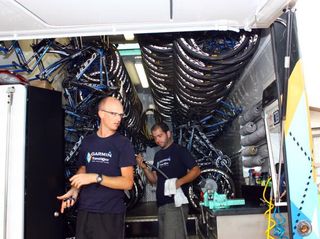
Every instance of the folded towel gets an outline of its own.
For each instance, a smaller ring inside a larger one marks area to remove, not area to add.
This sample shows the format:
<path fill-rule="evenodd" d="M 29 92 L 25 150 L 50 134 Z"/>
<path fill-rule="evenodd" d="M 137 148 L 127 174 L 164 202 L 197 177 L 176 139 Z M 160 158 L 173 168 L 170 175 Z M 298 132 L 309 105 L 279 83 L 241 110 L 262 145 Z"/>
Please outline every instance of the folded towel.
<path fill-rule="evenodd" d="M 176 189 L 176 182 L 177 178 L 170 178 L 172 179 L 168 179 L 165 181 L 164 190 L 164 194 L 165 196 L 169 196 L 174 195 L 175 206 L 178 207 L 179 207 L 183 204 L 188 204 L 188 200 L 186 196 L 184 194 L 181 188 Z"/>
<path fill-rule="evenodd" d="M 175 195 L 176 193 L 176 182 L 177 178 L 170 178 L 172 179 L 167 179 L 165 182 L 164 191 L 164 195 L 167 196 Z"/>
<path fill-rule="evenodd" d="M 175 205 L 176 207 L 180 207 L 183 204 L 188 204 L 188 200 L 181 188 L 177 188 L 179 189 L 176 189 L 176 194 L 174 196 Z"/>

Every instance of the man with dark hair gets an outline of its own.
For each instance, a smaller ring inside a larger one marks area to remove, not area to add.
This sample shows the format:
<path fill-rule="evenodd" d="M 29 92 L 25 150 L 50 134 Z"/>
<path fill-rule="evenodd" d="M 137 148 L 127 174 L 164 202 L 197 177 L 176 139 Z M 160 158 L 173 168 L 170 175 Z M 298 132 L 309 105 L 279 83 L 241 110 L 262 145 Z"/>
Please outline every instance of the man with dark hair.
<path fill-rule="evenodd" d="M 162 122 L 161 122 L 154 124 L 151 128 L 151 132 L 155 131 L 158 127 L 159 128 L 164 132 L 166 132 L 170 131 L 169 127 L 166 123 Z M 170 133 L 171 135 L 171 132 Z"/>
<path fill-rule="evenodd" d="M 162 173 L 153 169 L 152 171 L 144 164 L 142 156 L 138 155 L 136 158 L 139 167 L 142 168 L 149 182 L 157 185 L 156 194 L 158 210 L 159 232 L 159 239 L 176 239 L 185 238 L 185 223 L 187 219 L 188 205 L 184 204 L 177 208 L 177 198 L 175 197 L 166 196 L 165 191 L 166 190 L 165 186 L 167 178 L 166 178 L 161 174 L 164 173 L 170 180 L 175 179 L 175 189 L 179 190 L 181 187 L 185 195 L 187 194 L 187 184 L 191 182 L 200 175 L 200 169 L 191 155 L 187 150 L 187 149 L 173 142 L 172 134 L 168 126 L 164 123 L 156 123 L 151 129 L 153 137 L 157 145 L 162 149 L 155 154 L 153 166 L 162 172 Z"/>
<path fill-rule="evenodd" d="M 106 97 L 99 102 L 98 111 L 98 115 L 100 119 L 100 126 L 96 133 L 88 136 L 83 139 L 79 153 L 79 168 L 76 174 L 70 178 L 71 188 L 67 193 L 56 198 L 62 201 L 61 208 L 61 214 L 67 208 L 74 205 L 78 199 L 79 208 L 77 217 L 76 234 L 76 239 L 89 239 L 124 238 L 124 223 L 126 207 L 123 200 L 124 196 L 123 190 L 128 190 L 132 188 L 133 184 L 135 159 L 133 147 L 129 139 L 117 133 L 123 114 L 123 108 L 121 102 L 115 98 L 111 97 Z"/>

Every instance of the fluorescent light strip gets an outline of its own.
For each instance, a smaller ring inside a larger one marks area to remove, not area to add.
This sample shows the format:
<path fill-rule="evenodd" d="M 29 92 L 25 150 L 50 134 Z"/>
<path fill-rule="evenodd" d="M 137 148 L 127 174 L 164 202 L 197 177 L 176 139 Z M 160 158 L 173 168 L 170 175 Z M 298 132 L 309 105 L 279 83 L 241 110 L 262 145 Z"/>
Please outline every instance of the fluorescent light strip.
<path fill-rule="evenodd" d="M 142 64 L 142 62 L 135 62 L 135 67 L 140 80 L 140 82 L 143 88 L 148 88 L 149 86 L 146 75 L 144 68 Z"/>
<path fill-rule="evenodd" d="M 119 44 L 117 48 L 118 50 L 122 50 L 135 49 L 140 49 L 140 47 L 138 43 L 127 43 L 125 44 Z"/>

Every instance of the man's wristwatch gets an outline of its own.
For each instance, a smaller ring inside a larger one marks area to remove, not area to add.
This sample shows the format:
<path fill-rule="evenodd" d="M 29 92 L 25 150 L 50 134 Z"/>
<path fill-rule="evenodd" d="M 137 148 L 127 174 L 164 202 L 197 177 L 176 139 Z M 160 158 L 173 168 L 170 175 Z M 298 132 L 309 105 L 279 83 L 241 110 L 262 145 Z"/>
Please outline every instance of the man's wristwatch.
<path fill-rule="evenodd" d="M 103 180 L 102 174 L 98 174 L 96 178 L 96 182 L 99 184 L 101 184 L 101 183 Z"/>

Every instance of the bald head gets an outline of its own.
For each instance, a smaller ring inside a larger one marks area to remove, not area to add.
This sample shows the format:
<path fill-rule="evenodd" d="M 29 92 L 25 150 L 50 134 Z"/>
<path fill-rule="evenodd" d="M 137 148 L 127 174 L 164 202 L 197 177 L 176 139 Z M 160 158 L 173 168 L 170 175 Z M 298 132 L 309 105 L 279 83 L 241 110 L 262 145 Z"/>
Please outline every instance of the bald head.
<path fill-rule="evenodd" d="M 121 102 L 116 98 L 114 97 L 109 97 L 111 96 L 107 97 L 106 97 L 101 100 L 99 104 L 98 109 L 101 110 L 110 108 L 121 109 L 121 111 L 123 111 L 123 107 Z"/>

